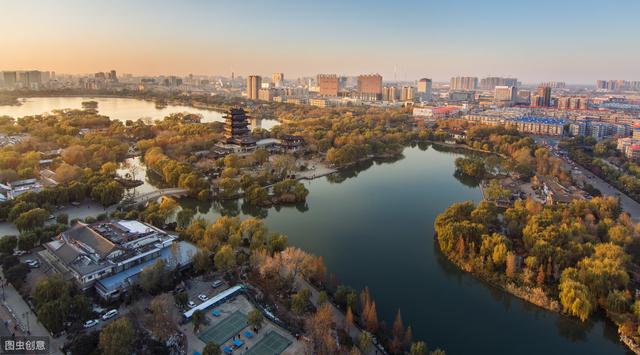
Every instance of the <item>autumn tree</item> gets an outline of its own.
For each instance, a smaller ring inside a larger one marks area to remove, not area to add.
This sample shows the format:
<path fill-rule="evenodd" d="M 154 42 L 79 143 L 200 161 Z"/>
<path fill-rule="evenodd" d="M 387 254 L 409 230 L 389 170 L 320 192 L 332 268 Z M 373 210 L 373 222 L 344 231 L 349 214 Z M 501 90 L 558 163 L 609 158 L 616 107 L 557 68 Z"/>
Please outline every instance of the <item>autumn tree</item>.
<path fill-rule="evenodd" d="M 135 336 L 135 331 L 131 323 L 127 317 L 122 317 L 117 319 L 102 329 L 100 336 L 99 347 L 105 355 L 129 355 L 133 352 L 136 335 Z"/>

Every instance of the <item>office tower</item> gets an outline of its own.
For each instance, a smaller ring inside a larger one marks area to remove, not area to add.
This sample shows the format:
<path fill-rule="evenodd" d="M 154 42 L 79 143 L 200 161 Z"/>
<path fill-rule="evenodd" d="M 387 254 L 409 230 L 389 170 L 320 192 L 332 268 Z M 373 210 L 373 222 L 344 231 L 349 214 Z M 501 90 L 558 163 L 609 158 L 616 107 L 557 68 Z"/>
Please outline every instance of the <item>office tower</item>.
<path fill-rule="evenodd" d="M 262 81 L 261 76 L 255 75 L 250 75 L 247 79 L 247 98 L 253 100 L 258 100 L 259 98 L 259 91 L 261 87 Z"/>
<path fill-rule="evenodd" d="M 272 76 L 272 85 L 277 88 L 279 88 L 283 86 L 284 84 L 284 73 L 273 73 Z"/>
<path fill-rule="evenodd" d="M 480 84 L 480 88 L 484 90 L 494 90 L 496 86 L 510 86 L 514 87 L 517 86 L 517 78 L 490 77 L 485 78 L 481 79 Z"/>
<path fill-rule="evenodd" d="M 432 90 L 432 80 L 427 78 L 423 78 L 418 81 L 417 92 L 421 100 L 425 101 L 429 101 L 431 100 Z"/>
<path fill-rule="evenodd" d="M 107 74 L 107 78 L 112 81 L 115 82 L 119 81 L 118 80 L 117 77 L 116 70 L 112 70 L 108 73 Z"/>
<path fill-rule="evenodd" d="M 17 73 L 14 71 L 4 71 L 3 74 L 4 83 L 5 87 L 9 87 L 12 88 L 16 86 L 17 80 Z"/>
<path fill-rule="evenodd" d="M 550 107 L 551 105 L 551 87 L 545 86 L 541 86 L 537 88 L 536 94 L 539 98 L 538 101 L 535 106 Z"/>
<path fill-rule="evenodd" d="M 414 87 L 408 86 L 403 86 L 401 90 L 400 100 L 403 101 L 412 101 L 414 98 Z"/>
<path fill-rule="evenodd" d="M 370 100 L 380 100 L 382 95 L 382 76 L 378 74 L 368 74 L 366 75 L 359 75 L 357 81 L 357 88 L 358 92 L 363 99 Z"/>
<path fill-rule="evenodd" d="M 450 81 L 450 90 L 454 91 L 459 90 L 464 90 L 468 91 L 475 90 L 478 85 L 478 81 L 477 77 L 461 77 L 452 77 Z"/>
<path fill-rule="evenodd" d="M 318 74 L 316 78 L 319 89 L 319 93 L 321 96 L 336 97 L 338 96 L 339 84 L 339 80 L 336 74 Z"/>

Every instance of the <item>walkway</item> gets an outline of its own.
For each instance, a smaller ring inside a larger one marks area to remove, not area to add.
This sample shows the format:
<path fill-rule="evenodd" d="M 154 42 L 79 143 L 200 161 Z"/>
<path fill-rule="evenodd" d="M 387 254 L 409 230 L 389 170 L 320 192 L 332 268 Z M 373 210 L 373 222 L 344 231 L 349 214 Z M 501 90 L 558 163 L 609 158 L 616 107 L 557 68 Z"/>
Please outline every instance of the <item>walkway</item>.
<path fill-rule="evenodd" d="M 36 316 L 21 296 L 13 286 L 7 282 L 3 289 L 3 308 L 11 314 L 11 319 L 2 319 L 3 321 L 7 320 L 11 323 L 17 324 L 19 330 L 29 330 L 32 336 L 45 336 L 50 338 L 51 340 L 50 344 L 51 354 L 63 354 L 59 349 L 64 345 L 65 337 L 52 338 L 50 333 L 46 329 L 38 320 Z M 10 326 L 10 331 L 14 328 Z M 7 312 L 3 312 L 2 314 L 6 314 Z M 4 281 L 4 275 L 2 274 L 3 279 Z"/>
<path fill-rule="evenodd" d="M 184 188 L 166 188 L 142 194 L 134 197 L 133 199 L 121 202 L 121 205 L 128 205 L 141 203 L 145 203 L 149 201 L 155 200 L 163 196 L 167 196 L 180 197 L 188 195 L 188 189 Z"/>

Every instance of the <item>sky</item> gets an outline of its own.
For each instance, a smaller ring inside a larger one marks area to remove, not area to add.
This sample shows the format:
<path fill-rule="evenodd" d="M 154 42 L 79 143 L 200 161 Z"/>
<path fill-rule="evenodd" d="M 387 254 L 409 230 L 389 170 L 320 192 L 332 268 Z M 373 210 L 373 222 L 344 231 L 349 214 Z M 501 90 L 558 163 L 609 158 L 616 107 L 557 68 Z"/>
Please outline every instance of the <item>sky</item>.
<path fill-rule="evenodd" d="M 591 84 L 597 79 L 617 79 L 640 80 L 640 0 L 423 0 L 369 1 L 351 0 L 182 0 L 104 0 L 3 0 L 0 9 L 0 70 L 52 70 L 58 73 L 89 73 L 114 69 L 121 73 L 147 75 L 170 74 L 242 75 L 284 72 L 286 79 L 332 72 L 343 76 L 378 72 L 387 80 L 414 80 L 424 76 L 443 82 L 456 75 L 483 76 L 515 76 L 526 84 L 553 80 L 579 84 Z"/>

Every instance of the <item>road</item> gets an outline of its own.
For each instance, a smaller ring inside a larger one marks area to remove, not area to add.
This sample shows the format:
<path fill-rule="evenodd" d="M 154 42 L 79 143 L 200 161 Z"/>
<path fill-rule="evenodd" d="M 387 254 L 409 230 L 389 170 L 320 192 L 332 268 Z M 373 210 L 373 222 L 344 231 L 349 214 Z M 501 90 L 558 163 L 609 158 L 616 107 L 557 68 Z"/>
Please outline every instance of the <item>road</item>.
<path fill-rule="evenodd" d="M 602 179 L 571 160 L 569 157 L 558 156 L 568 165 L 566 167 L 571 170 L 572 177 L 576 180 L 586 182 L 597 188 L 604 195 L 614 196 L 619 198 L 623 211 L 627 212 L 635 223 L 640 223 L 640 204 L 629 197 Z"/>

